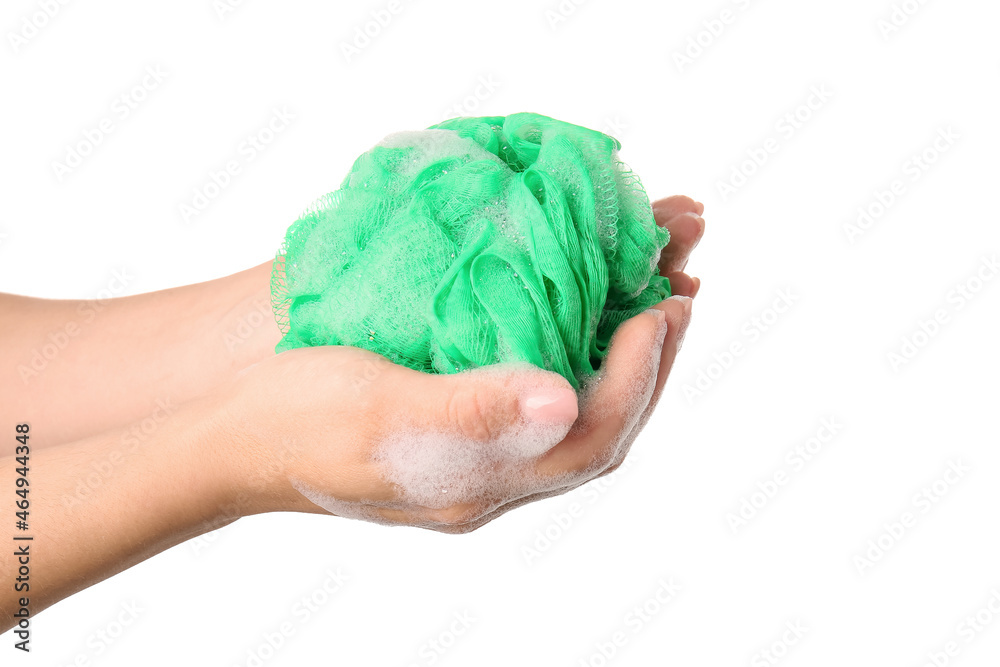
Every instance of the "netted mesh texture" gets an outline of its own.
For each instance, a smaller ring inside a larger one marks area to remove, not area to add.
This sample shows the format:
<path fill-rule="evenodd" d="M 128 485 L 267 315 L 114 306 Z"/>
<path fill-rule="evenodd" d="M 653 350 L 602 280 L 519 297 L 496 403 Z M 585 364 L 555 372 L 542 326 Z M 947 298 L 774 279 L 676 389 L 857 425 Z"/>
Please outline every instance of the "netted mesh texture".
<path fill-rule="evenodd" d="M 318 200 L 289 228 L 272 277 L 272 302 L 283 336 L 276 351 L 315 345 L 347 345 L 371 350 L 398 364 L 431 373 L 450 373 L 503 362 L 526 362 L 561 374 L 577 388 L 598 370 L 614 330 L 625 320 L 670 296 L 669 282 L 657 272 L 657 260 L 670 235 L 655 224 L 649 200 L 638 179 L 618 158 L 619 141 L 602 133 L 536 114 L 521 113 L 505 117 L 455 118 L 422 131 L 393 134 L 357 159 L 340 188 Z"/>

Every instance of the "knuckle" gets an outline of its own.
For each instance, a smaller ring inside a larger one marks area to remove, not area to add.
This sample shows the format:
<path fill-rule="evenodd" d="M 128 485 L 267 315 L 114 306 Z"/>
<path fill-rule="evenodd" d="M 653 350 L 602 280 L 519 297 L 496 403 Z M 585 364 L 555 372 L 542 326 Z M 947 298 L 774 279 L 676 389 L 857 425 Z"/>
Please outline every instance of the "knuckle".
<path fill-rule="evenodd" d="M 475 442 L 487 442 L 495 439 L 502 430 L 502 423 L 492 406 L 481 390 L 473 387 L 463 387 L 454 390 L 450 395 L 447 408 L 448 418 L 451 424 L 455 426 L 461 435 Z"/>

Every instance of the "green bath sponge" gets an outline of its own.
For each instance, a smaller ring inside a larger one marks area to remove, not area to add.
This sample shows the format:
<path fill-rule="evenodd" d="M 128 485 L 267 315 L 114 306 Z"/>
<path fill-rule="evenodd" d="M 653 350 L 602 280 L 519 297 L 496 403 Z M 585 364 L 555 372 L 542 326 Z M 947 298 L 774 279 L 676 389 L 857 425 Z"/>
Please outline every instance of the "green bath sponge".
<path fill-rule="evenodd" d="M 503 362 L 526 362 L 562 374 L 576 389 L 597 371 L 617 326 L 670 295 L 669 281 L 658 274 L 656 262 L 670 235 L 655 224 L 649 200 L 637 177 L 618 158 L 619 141 L 602 133 L 529 112 L 503 117 L 455 118 L 421 131 L 393 134 L 358 158 L 339 189 L 321 198 L 289 228 L 272 276 L 272 303 L 283 336 L 276 351 L 306 346 L 345 345 L 368 349 L 399 364 L 430 373 L 450 373 Z"/>

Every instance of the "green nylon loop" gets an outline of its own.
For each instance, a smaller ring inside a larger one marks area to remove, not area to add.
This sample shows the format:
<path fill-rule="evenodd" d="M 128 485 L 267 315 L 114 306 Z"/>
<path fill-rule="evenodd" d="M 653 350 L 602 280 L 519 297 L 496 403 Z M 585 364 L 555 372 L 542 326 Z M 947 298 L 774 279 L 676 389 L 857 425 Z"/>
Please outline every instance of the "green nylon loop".
<path fill-rule="evenodd" d="M 654 222 L 650 202 L 639 180 L 618 157 L 619 141 L 602 133 L 537 114 L 521 113 L 504 117 L 454 118 L 422 131 L 394 134 L 358 158 L 339 189 L 319 199 L 289 228 L 271 278 L 272 304 L 283 337 L 275 351 L 318 345 L 347 345 L 371 350 L 396 363 L 425 372 L 448 373 L 504 362 L 526 362 L 561 374 L 576 388 L 595 375 L 618 325 L 671 295 L 668 279 L 658 275 L 656 262 L 670 235 Z"/>

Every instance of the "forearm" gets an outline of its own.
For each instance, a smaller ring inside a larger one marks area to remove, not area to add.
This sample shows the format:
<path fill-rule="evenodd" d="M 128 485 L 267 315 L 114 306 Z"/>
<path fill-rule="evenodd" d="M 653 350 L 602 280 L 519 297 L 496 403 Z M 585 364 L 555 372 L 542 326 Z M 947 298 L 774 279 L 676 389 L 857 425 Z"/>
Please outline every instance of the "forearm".
<path fill-rule="evenodd" d="M 0 563 L 3 579 L 0 589 L 0 633 L 11 628 L 20 598 L 28 598 L 31 614 L 187 539 L 229 523 L 240 515 L 232 510 L 240 495 L 226 447 L 219 441 L 214 406 L 205 401 L 183 407 L 137 447 L 123 439 L 119 430 L 56 447 L 36 451 L 31 444 L 45 437 L 43 427 L 33 427 L 29 434 L 27 530 L 17 533 L 34 539 L 12 542 L 6 530 Z M 13 525 L 15 475 L 23 463 L 12 456 L 0 460 L 0 475 L 6 500 L 0 501 Z M 31 576 L 24 578 L 29 588 L 16 591 L 14 585 L 19 566 L 15 548 L 28 549 Z"/>
<path fill-rule="evenodd" d="M 233 376 L 238 371 L 272 354 L 280 336 L 270 311 L 270 263 L 214 281 L 101 302 L 57 301 L 0 295 L 0 378 L 0 425 L 27 421 L 44 426 L 47 446 L 75 440 L 161 412 L 163 404 L 176 405 L 197 397 Z"/>

